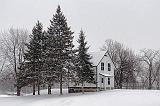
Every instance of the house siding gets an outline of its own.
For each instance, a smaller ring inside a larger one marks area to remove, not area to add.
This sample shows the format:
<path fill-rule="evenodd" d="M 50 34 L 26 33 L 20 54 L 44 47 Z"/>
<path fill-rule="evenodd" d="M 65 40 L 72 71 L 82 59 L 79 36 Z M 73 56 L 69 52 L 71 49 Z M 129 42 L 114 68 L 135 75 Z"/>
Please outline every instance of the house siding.
<path fill-rule="evenodd" d="M 112 87 L 110 88 L 114 88 L 114 71 L 115 68 L 113 63 L 108 54 L 106 53 L 104 57 L 103 55 L 103 57 L 99 63 L 97 67 L 97 77 L 98 87 L 101 87 L 99 88 L 103 87 L 102 82 L 101 84 L 101 79 L 104 78 L 104 82 L 105 83 L 107 88 Z M 108 78 L 109 77 L 103 78 L 105 77 L 98 74 L 100 73 L 109 74 L 113 76 L 113 77 L 110 77 L 110 85 L 108 85 Z M 111 69 L 112 70 L 108 71 L 108 63 L 112 64 L 111 65 Z M 104 70 L 101 70 L 101 65 L 102 61 L 104 64 Z"/>

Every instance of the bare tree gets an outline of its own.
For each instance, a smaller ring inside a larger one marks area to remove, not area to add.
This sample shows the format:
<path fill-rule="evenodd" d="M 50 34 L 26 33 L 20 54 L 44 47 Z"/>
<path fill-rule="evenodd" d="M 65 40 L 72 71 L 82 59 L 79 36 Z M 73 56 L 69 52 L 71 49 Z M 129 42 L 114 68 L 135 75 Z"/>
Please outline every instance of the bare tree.
<path fill-rule="evenodd" d="M 156 63 L 157 57 L 159 53 L 159 51 L 157 50 L 148 49 L 145 49 L 141 50 L 141 61 L 142 61 L 147 64 L 144 64 L 145 68 L 146 66 L 146 72 L 147 74 L 145 83 L 149 82 L 148 83 L 148 89 L 152 89 L 153 82 L 155 81 L 154 76 L 155 76 L 153 72 L 155 63 Z M 157 68 L 159 71 L 159 66 Z M 157 72 L 156 74 L 158 74 Z"/>
<path fill-rule="evenodd" d="M 135 76 L 134 74 L 136 61 L 134 53 L 131 49 L 127 48 L 122 44 L 116 41 L 114 41 L 110 39 L 108 40 L 106 40 L 104 46 L 100 49 L 103 50 L 108 51 L 109 54 L 116 67 L 115 74 L 115 84 L 118 88 L 122 88 L 124 83 L 125 84 L 126 84 L 127 89 L 129 85 L 129 83 L 134 83 L 135 81 Z"/>
<path fill-rule="evenodd" d="M 155 69 L 154 76 L 156 84 L 156 89 L 158 89 L 159 91 L 160 87 L 160 61 L 158 62 L 156 62 L 155 65 Z"/>
<path fill-rule="evenodd" d="M 158 53 L 156 57 L 155 62 L 153 66 L 153 79 L 152 83 L 155 88 L 159 90 L 160 88 L 160 51 L 157 51 Z"/>
<path fill-rule="evenodd" d="M 23 60 L 23 56 L 25 49 L 25 44 L 27 40 L 28 36 L 28 31 L 23 29 L 18 29 L 10 28 L 8 32 L 1 33 L 1 53 L 2 53 L 4 58 L 7 60 L 4 60 L 8 62 L 6 63 L 11 66 L 14 70 L 13 69 L 14 73 L 15 81 L 17 80 L 18 70 L 19 65 Z M 19 88 L 17 84 L 17 90 L 19 90 L 19 94 L 16 95 L 20 95 L 20 86 Z"/>

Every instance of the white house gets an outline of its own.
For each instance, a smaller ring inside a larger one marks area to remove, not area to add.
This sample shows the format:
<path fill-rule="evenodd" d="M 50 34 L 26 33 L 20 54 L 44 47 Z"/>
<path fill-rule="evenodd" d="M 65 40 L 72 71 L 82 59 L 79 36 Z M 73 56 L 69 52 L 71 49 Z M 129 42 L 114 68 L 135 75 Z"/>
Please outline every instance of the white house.
<path fill-rule="evenodd" d="M 92 57 L 91 62 L 93 63 L 93 67 L 95 74 L 95 83 L 85 83 L 84 86 L 85 91 L 95 91 L 100 90 L 113 89 L 114 87 L 114 72 L 115 68 L 114 64 L 111 59 L 108 53 L 109 52 L 103 51 L 99 51 L 101 52 L 92 52 L 90 53 Z M 69 83 L 69 92 L 81 92 L 81 85 L 77 85 L 72 83 Z"/>

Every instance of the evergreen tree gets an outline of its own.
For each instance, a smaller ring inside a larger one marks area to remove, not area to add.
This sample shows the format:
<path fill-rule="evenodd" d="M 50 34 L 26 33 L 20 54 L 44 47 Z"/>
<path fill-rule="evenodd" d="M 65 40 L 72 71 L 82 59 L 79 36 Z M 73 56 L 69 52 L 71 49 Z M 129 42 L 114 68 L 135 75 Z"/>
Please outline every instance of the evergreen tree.
<path fill-rule="evenodd" d="M 78 56 L 77 58 L 78 62 L 77 67 L 78 65 L 78 70 L 77 74 L 79 79 L 79 81 L 82 85 L 82 91 L 84 94 L 84 90 L 83 87 L 84 89 L 84 84 L 85 82 L 90 83 L 94 81 L 94 72 L 92 68 L 92 63 L 90 62 L 91 56 L 87 53 L 89 48 L 90 47 L 86 47 L 87 45 L 87 41 L 86 43 L 84 33 L 81 29 L 79 36 L 78 43 L 79 43 L 78 52 Z"/>
<path fill-rule="evenodd" d="M 33 95 L 35 95 L 35 87 L 37 82 L 38 89 L 38 93 L 40 96 L 40 85 L 42 77 L 41 74 L 42 76 L 41 72 L 43 68 L 42 69 L 43 64 L 42 59 L 42 46 L 43 28 L 42 24 L 38 21 L 36 25 L 36 27 L 35 25 L 32 31 L 32 35 L 29 37 L 31 38 L 29 44 L 26 44 L 27 48 L 26 52 L 24 56 L 25 62 L 25 67 L 26 65 L 25 70 L 29 71 L 25 74 L 27 74 L 31 75 L 27 78 L 31 78 L 29 79 L 32 80 L 33 86 Z"/>
<path fill-rule="evenodd" d="M 45 35 L 46 39 L 44 43 L 44 48 L 45 48 L 44 52 L 45 50 L 44 57 L 44 66 L 45 70 L 43 74 L 45 75 L 43 76 L 45 80 L 46 84 L 47 82 L 48 88 L 48 94 L 51 94 L 51 86 L 53 81 L 56 81 L 57 77 L 56 79 L 57 75 L 55 67 L 56 63 L 55 62 L 55 52 L 56 54 L 55 49 L 55 38 L 52 33 L 49 33 L 45 32 Z"/>
<path fill-rule="evenodd" d="M 55 14 L 53 16 L 52 20 L 50 20 L 51 24 L 49 28 L 48 29 L 48 39 L 50 39 L 50 47 L 47 47 L 50 49 L 48 53 L 49 53 L 49 57 L 53 59 L 51 60 L 54 65 L 51 66 L 54 67 L 55 74 L 58 76 L 58 79 L 60 83 L 60 94 L 62 94 L 62 88 L 63 80 L 66 76 L 67 72 L 67 64 L 69 64 L 71 62 L 73 50 L 72 50 L 74 46 L 72 42 L 73 42 L 73 35 L 72 37 L 73 32 L 70 29 L 70 27 L 68 27 L 67 20 L 63 14 L 60 7 L 59 5 L 58 7 Z"/>
<path fill-rule="evenodd" d="M 52 39 L 49 35 L 48 37 L 49 34 L 45 31 L 43 32 L 42 41 L 42 59 L 43 67 L 42 67 L 43 69 L 42 74 L 42 78 L 43 84 L 47 84 L 48 86 L 48 94 L 51 94 L 51 85 L 52 85 L 51 83 L 54 79 L 55 81 L 55 76 L 54 63 L 55 65 L 54 61 L 54 57 L 53 59 L 54 53 L 55 52 L 51 52 L 52 50 L 52 49 L 54 42 L 53 37 Z"/>

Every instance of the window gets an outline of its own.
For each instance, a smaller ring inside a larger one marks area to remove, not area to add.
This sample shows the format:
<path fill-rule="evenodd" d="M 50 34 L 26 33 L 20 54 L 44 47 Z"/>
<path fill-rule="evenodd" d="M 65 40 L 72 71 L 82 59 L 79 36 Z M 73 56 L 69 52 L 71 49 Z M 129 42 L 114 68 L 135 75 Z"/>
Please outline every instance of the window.
<path fill-rule="evenodd" d="M 111 65 L 112 64 L 108 63 L 108 71 L 111 71 Z"/>
<path fill-rule="evenodd" d="M 104 81 L 103 77 L 101 80 L 101 83 L 105 82 Z"/>
<path fill-rule="evenodd" d="M 110 85 L 110 78 L 108 78 L 108 85 Z"/>
<path fill-rule="evenodd" d="M 101 70 L 104 70 L 104 63 L 102 61 L 101 66 Z"/>

